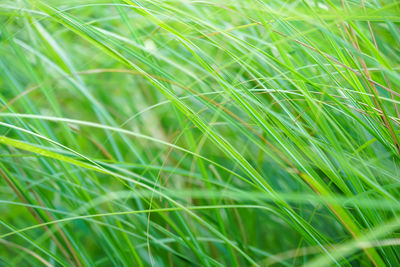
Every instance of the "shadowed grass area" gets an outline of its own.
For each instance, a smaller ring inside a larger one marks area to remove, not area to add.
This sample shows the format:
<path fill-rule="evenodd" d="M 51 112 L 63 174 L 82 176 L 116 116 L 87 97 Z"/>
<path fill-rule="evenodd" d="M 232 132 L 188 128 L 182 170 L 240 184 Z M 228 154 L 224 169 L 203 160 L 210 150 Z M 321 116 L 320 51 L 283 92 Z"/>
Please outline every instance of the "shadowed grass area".
<path fill-rule="evenodd" d="M 395 1 L 283 1 L 247 0 L 195 1 L 173 0 L 92 0 L 88 1 L 40 0 L 0 1 L 0 266 L 232 266 L 399 266 L 400 224 L 400 138 L 399 134 L 400 74 L 400 3 Z"/>

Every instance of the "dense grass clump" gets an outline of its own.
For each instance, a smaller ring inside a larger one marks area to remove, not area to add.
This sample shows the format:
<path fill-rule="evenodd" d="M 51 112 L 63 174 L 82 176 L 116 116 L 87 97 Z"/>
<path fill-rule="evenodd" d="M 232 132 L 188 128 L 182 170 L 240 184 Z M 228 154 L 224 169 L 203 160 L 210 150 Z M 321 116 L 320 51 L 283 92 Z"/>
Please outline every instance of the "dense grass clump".
<path fill-rule="evenodd" d="M 230 0 L 206 1 L 172 0 L 98 0 L 76 1 L 54 0 L 1 0 L 0 8 L 0 266 L 11 266 L 318 266 L 400 266 L 400 138 L 399 134 L 400 74 L 400 3 L 396 1 Z"/>

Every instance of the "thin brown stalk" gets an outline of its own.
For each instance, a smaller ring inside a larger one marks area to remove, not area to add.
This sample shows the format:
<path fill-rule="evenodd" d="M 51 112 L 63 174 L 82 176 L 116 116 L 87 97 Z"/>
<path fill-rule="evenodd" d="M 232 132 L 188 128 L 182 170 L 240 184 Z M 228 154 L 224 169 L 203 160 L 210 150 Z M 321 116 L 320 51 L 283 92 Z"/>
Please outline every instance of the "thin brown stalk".
<path fill-rule="evenodd" d="M 56 245 L 60 251 L 65 257 L 69 263 L 73 266 L 75 266 L 75 265 L 70 255 L 48 227 L 47 225 L 43 225 L 42 227 L 44 228 L 45 232 L 47 232 L 49 236 L 53 241 Z M 0 170 L 0 174 L 4 179 L 8 185 L 14 192 L 21 201 L 26 204 L 29 204 L 27 200 L 21 193 L 8 176 L 1 168 Z M 26 206 L 26 207 L 33 217 L 41 224 L 45 223 L 44 222 L 39 215 L 32 207 Z"/>
<path fill-rule="evenodd" d="M 380 104 L 377 98 L 378 98 L 379 94 L 376 87 L 374 83 L 371 82 L 372 78 L 369 71 L 365 61 L 364 60 L 361 56 L 357 56 L 364 72 L 364 74 L 369 82 L 370 88 L 372 88 L 373 92 L 374 95 L 378 97 L 372 99 L 377 109 L 381 111 L 381 119 L 385 125 L 386 128 L 388 129 L 391 136 L 392 140 L 395 145 L 398 152 L 400 155 L 400 146 L 399 144 L 393 128 L 392 127 L 387 116 L 383 110 L 383 108 Z M 343 22 L 342 24 L 342 28 L 343 27 L 352 45 L 355 49 L 361 53 L 361 51 L 360 46 L 359 46 L 357 41 L 357 37 L 353 28 L 349 25 L 350 33 L 347 31 L 346 27 Z M 343 0 L 340 0 L 343 9 L 346 10 Z M 370 94 L 371 92 L 369 88 L 369 87 L 367 87 L 369 92 Z"/>
<path fill-rule="evenodd" d="M 58 232 L 65 243 L 69 251 L 72 255 L 75 261 L 77 266 L 80 267 L 82 266 L 78 257 L 74 249 L 65 234 L 62 230 L 58 225 L 53 226 L 56 228 L 57 232 Z M 41 207 L 45 207 L 44 203 L 36 192 L 31 186 L 29 191 L 33 194 L 33 195 L 38 203 Z M 56 220 L 50 213 L 48 210 L 44 210 L 44 211 L 50 220 Z M 27 176 L 25 172 L 21 167 L 20 169 L 22 173 L 25 177 Z M 30 182 L 26 182 L 27 185 L 30 186 Z M 16 157 L 15 160 L 18 164 L 18 161 Z"/>
<path fill-rule="evenodd" d="M 374 47 L 375 47 L 378 52 L 379 50 L 379 48 L 373 31 L 372 28 L 371 24 L 369 20 L 367 20 L 367 22 L 371 37 L 373 41 Z M 383 73 L 384 78 L 387 85 L 389 89 L 391 89 L 391 85 L 390 81 L 385 73 Z M 393 105 L 395 109 L 397 117 L 398 118 L 400 118 L 400 114 L 398 106 L 396 103 L 393 103 Z M 361 0 L 361 4 L 364 11 L 365 13 L 365 5 L 364 0 Z M 394 94 L 391 92 L 390 91 L 390 95 L 393 101 L 394 100 L 395 100 Z"/>
<path fill-rule="evenodd" d="M 38 260 L 42 263 L 47 267 L 53 267 L 53 265 L 51 264 L 39 255 L 31 250 L 28 249 L 20 245 L 13 243 L 13 242 L 2 239 L 0 239 L 0 243 L 1 243 L 7 246 L 17 248 L 15 249 L 21 250 L 29 254 Z"/>

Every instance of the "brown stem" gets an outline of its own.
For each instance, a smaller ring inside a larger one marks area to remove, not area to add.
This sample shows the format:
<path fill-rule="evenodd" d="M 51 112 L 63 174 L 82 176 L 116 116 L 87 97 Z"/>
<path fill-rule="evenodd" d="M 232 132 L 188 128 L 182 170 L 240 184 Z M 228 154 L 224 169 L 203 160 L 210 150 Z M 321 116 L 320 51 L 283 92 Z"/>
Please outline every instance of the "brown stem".
<path fill-rule="evenodd" d="M 47 225 L 43 225 L 44 230 L 45 230 L 64 256 L 65 256 L 67 260 L 70 264 L 74 266 L 75 265 L 70 256 L 63 246 L 48 227 Z M 23 203 L 28 204 L 30 203 L 27 200 L 14 184 L 5 172 L 1 169 L 0 170 L 0 174 L 4 179 L 9 186 Z M 33 217 L 41 224 L 45 223 L 44 222 L 39 215 L 32 207 L 26 206 L 26 207 Z"/>

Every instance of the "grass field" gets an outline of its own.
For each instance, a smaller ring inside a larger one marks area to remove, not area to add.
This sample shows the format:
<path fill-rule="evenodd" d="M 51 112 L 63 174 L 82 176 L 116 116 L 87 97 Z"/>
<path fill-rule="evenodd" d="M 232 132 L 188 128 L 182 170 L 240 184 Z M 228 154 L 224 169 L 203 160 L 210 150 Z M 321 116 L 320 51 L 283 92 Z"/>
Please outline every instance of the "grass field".
<path fill-rule="evenodd" d="M 393 0 L 292 0 L 229 0 L 207 1 L 177 0 L 91 0 L 81 1 L 51 0 L 0 0 L 0 266 L 363 266 L 400 266 L 400 113 L 400 2 Z"/>

